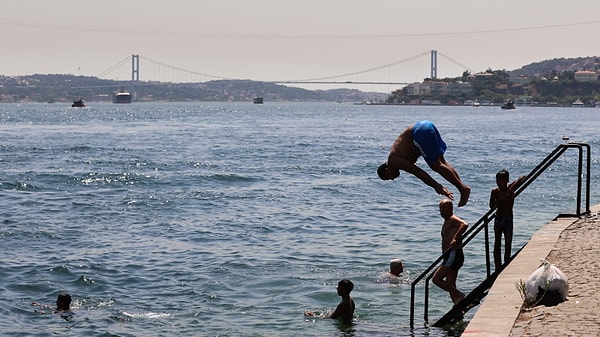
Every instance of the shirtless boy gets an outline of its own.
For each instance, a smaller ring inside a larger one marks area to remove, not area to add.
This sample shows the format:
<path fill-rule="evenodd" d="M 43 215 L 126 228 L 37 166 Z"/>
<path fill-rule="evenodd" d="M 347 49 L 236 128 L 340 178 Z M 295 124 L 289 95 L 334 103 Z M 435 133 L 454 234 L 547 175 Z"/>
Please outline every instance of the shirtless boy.
<path fill-rule="evenodd" d="M 338 282 L 337 290 L 337 294 L 342 298 L 341 301 L 333 312 L 325 318 L 339 319 L 338 318 L 347 323 L 351 323 L 355 309 L 355 303 L 350 294 L 353 289 L 354 285 L 349 279 L 344 279 Z M 317 315 L 313 311 L 305 311 L 304 315 L 313 317 Z"/>
<path fill-rule="evenodd" d="M 466 296 L 456 288 L 456 281 L 459 269 L 463 266 L 464 256 L 462 249 L 462 236 L 468 226 L 466 222 L 457 216 L 453 214 L 453 205 L 451 200 L 447 199 L 443 199 L 439 204 L 440 214 L 444 219 L 441 232 L 442 242 L 443 261 L 434 274 L 432 279 L 433 283 L 449 293 L 454 304 L 458 303 Z"/>
<path fill-rule="evenodd" d="M 513 209 L 515 197 L 515 190 L 527 176 L 521 176 L 515 181 L 509 183 L 509 172 L 506 170 L 500 170 L 496 175 L 497 186 L 491 190 L 489 204 L 490 208 L 497 206 L 496 216 L 494 222 L 494 232 L 495 236 L 494 245 L 494 259 L 495 269 L 498 270 L 503 267 L 501 248 L 501 241 L 503 234 L 505 240 L 504 263 L 510 260 L 512 251 L 513 223 Z"/>
<path fill-rule="evenodd" d="M 434 124 L 426 120 L 420 121 L 403 131 L 397 138 L 393 144 L 390 152 L 387 161 L 378 168 L 377 173 L 382 180 L 393 180 L 400 175 L 400 170 L 403 170 L 414 175 L 420 179 L 426 184 L 434 188 L 437 193 L 445 196 L 451 200 L 454 200 L 453 193 L 439 183 L 427 173 L 416 165 L 417 159 L 422 155 L 429 167 L 438 173 L 458 189 L 461 195 L 458 206 L 461 207 L 467 204 L 470 193 L 470 187 L 465 184 L 460 178 L 456 170 L 450 163 L 445 160 L 443 155 L 447 147 Z"/>

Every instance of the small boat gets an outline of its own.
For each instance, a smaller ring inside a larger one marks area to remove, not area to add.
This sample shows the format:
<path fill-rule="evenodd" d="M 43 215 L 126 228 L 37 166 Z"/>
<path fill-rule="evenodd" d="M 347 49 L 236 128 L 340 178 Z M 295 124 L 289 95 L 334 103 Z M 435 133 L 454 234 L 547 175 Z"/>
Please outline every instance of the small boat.
<path fill-rule="evenodd" d="M 514 102 L 509 100 L 509 101 L 506 102 L 501 105 L 501 109 L 515 109 Z"/>
<path fill-rule="evenodd" d="M 73 102 L 72 107 L 86 107 L 86 106 L 83 100 L 81 99 L 83 98 L 79 98 L 79 99 Z"/>
<path fill-rule="evenodd" d="M 572 104 L 573 107 L 583 107 L 584 105 L 584 104 L 579 98 L 575 100 Z"/>
<path fill-rule="evenodd" d="M 256 104 L 263 104 L 264 100 L 263 101 L 263 97 L 256 97 L 253 99 L 253 103 Z"/>
<path fill-rule="evenodd" d="M 132 95 L 128 92 L 125 91 L 123 87 L 121 87 L 120 91 L 116 93 L 113 94 L 113 100 L 112 98 L 113 103 L 118 104 L 128 104 L 132 103 Z"/>

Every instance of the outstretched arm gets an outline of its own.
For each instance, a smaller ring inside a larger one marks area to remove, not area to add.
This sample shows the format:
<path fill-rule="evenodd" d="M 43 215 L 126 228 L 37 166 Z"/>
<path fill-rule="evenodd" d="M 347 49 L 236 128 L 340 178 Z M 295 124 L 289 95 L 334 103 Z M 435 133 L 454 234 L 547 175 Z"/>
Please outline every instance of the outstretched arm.
<path fill-rule="evenodd" d="M 523 180 L 525 180 L 526 176 L 524 174 L 517 179 L 508 185 L 509 190 L 513 191 L 520 185 Z"/>
<path fill-rule="evenodd" d="M 439 183 L 432 177 L 430 175 L 415 164 L 403 159 L 402 166 L 399 167 L 405 171 L 412 174 L 421 180 L 426 184 L 434 189 L 438 194 L 443 195 L 450 199 L 450 200 L 454 200 L 453 193 L 451 192 L 445 187 Z"/>

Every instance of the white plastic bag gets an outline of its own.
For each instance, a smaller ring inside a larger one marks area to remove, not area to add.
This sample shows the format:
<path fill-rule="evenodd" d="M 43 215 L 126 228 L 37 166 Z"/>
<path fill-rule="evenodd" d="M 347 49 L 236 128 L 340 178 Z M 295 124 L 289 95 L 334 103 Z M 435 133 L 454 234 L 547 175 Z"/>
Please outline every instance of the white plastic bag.
<path fill-rule="evenodd" d="M 564 301 L 567 297 L 569 288 L 568 283 L 568 279 L 564 273 L 557 267 L 547 261 L 543 260 L 543 264 L 528 277 L 526 284 L 525 294 L 527 302 L 534 302 L 544 295 L 544 293 L 549 292 L 558 293 L 560 296 L 560 301 Z"/>

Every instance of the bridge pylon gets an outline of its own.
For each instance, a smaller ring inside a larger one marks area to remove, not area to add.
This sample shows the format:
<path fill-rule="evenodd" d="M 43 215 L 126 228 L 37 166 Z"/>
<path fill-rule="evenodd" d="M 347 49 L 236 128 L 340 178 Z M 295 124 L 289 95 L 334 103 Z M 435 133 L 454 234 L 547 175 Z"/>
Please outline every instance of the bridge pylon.
<path fill-rule="evenodd" d="M 139 55 L 133 54 L 132 57 L 132 69 L 131 86 L 131 90 L 133 97 L 134 100 L 137 101 L 137 85 L 139 82 Z"/>
<path fill-rule="evenodd" d="M 431 79 L 436 79 L 437 77 L 437 50 L 431 50 L 431 76 L 430 74 Z"/>

